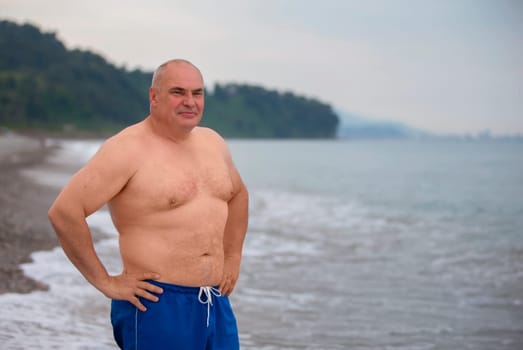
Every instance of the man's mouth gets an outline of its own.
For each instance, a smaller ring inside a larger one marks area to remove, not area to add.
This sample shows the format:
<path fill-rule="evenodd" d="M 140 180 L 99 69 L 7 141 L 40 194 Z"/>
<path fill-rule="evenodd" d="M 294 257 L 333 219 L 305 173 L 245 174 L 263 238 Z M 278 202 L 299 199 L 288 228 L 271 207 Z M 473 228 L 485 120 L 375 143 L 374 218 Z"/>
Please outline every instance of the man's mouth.
<path fill-rule="evenodd" d="M 192 111 L 181 111 L 177 114 L 179 114 L 186 117 L 192 117 L 196 115 L 196 112 Z"/>

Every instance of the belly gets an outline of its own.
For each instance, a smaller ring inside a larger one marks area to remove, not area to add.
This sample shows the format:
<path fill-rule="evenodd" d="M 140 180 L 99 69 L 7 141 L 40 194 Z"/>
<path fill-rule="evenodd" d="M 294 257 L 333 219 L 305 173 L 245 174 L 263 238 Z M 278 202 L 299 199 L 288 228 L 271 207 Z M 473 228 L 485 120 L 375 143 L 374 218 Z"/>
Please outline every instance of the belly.
<path fill-rule="evenodd" d="M 190 286 L 209 286 L 216 285 L 220 282 L 223 272 L 223 245 L 216 235 L 205 239 L 206 244 L 202 244 L 205 240 L 201 237 L 194 240 L 201 242 L 192 244 L 185 239 L 176 239 L 180 236 L 188 236 L 186 232 L 170 232 L 169 234 L 150 231 L 146 233 L 134 234 L 124 233 L 120 235 L 120 250 L 125 272 L 155 272 L 160 274 L 160 281 L 174 284 Z M 202 236 L 192 234 L 191 236 Z"/>
<path fill-rule="evenodd" d="M 227 215 L 227 208 L 226 204 L 204 211 L 200 208 L 210 208 L 201 204 L 193 205 L 160 212 L 156 212 L 127 220 L 115 220 L 115 224 L 119 234 L 120 250 L 124 268 L 126 272 L 155 272 L 160 274 L 160 281 L 174 284 L 190 286 L 211 286 L 219 284 L 223 273 L 223 236 Z"/>

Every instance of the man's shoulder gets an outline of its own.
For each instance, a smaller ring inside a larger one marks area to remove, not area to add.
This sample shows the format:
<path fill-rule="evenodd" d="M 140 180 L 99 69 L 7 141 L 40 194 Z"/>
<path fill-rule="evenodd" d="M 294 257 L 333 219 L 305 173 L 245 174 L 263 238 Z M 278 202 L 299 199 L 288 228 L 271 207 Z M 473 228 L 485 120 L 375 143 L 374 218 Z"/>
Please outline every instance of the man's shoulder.
<path fill-rule="evenodd" d="M 137 151 L 145 149 L 144 145 L 145 139 L 144 134 L 143 127 L 138 123 L 125 128 L 119 132 L 110 137 L 106 139 L 102 145 L 101 150 L 105 150 L 106 152 L 122 154 L 131 154 Z"/>
<path fill-rule="evenodd" d="M 199 137 L 203 139 L 207 142 L 215 144 L 221 144 L 221 145 L 225 144 L 225 141 L 223 137 L 216 131 L 212 129 L 207 127 L 199 126 L 194 130 L 198 136 Z"/>
<path fill-rule="evenodd" d="M 109 138 L 106 141 L 126 142 L 135 143 L 139 143 L 140 140 L 145 140 L 144 135 L 145 131 L 142 123 L 138 123 L 127 127 L 123 129 Z"/>

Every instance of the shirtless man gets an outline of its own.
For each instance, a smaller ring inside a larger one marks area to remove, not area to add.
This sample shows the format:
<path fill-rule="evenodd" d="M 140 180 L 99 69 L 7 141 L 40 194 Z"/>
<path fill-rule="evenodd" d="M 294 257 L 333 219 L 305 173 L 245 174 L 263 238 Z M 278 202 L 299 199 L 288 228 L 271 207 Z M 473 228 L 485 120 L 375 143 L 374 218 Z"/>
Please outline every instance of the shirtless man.
<path fill-rule="evenodd" d="M 236 322 L 228 298 L 235 286 L 239 273 L 243 242 L 246 233 L 248 216 L 248 194 L 223 139 L 215 131 L 198 126 L 204 109 L 204 88 L 202 75 L 194 65 L 184 60 L 170 60 L 155 71 L 149 93 L 150 115 L 107 140 L 89 162 L 71 178 L 49 210 L 49 218 L 69 259 L 90 283 L 112 300 L 111 317 L 115 338 L 122 349 L 239 349 Z M 120 275 L 110 276 L 95 252 L 86 218 L 107 203 L 118 233 L 123 270 Z"/>

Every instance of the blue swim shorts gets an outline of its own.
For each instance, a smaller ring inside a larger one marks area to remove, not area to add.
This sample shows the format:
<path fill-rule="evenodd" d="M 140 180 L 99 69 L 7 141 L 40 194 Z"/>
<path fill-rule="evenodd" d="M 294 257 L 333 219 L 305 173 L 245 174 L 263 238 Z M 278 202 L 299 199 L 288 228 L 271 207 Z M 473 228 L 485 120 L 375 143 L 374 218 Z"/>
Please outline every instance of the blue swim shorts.
<path fill-rule="evenodd" d="M 221 349 L 232 350 L 239 349 L 239 341 L 236 320 L 227 296 L 221 296 L 217 288 L 205 287 L 186 287 L 152 281 L 148 281 L 162 288 L 164 292 L 158 296 L 159 302 L 153 302 L 140 298 L 147 309 L 144 313 L 127 301 L 113 300 L 111 307 L 111 320 L 115 341 L 121 349 L 130 350 L 160 350 L 164 349 L 191 350 L 217 350 Z"/>

